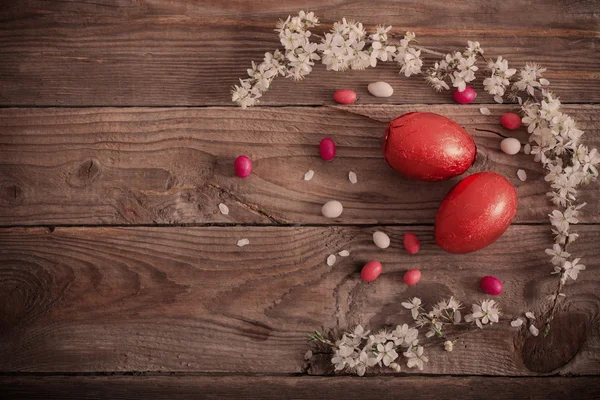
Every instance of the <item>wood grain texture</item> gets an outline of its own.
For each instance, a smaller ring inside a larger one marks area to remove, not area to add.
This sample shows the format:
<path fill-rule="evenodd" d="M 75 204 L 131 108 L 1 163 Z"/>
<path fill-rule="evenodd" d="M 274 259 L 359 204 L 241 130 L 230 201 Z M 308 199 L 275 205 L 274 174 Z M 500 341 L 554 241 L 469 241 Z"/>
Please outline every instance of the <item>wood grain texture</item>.
<path fill-rule="evenodd" d="M 545 222 L 553 207 L 545 194 L 549 189 L 542 167 L 527 155 L 508 156 L 498 149 L 502 137 L 476 129 L 490 129 L 506 135 L 515 135 L 525 143 L 528 134 L 523 130 L 516 134 L 502 129 L 497 120 L 509 106 L 490 106 L 491 116 L 480 115 L 479 106 L 411 106 L 296 107 L 260 108 L 249 110 L 225 108 L 191 108 L 169 109 L 144 108 L 36 109 L 0 109 L 0 224 L 5 225 L 238 223 L 285 224 L 321 224 L 432 223 L 441 200 L 458 179 L 435 183 L 410 181 L 399 176 L 384 162 L 381 152 L 381 139 L 388 121 L 408 111 L 425 110 L 439 113 L 454 119 L 474 136 L 478 149 L 477 162 L 466 172 L 494 171 L 507 177 L 517 188 L 519 200 L 516 222 Z M 600 127 L 597 117 L 600 106 L 565 106 L 565 111 L 574 116 L 586 132 L 584 143 L 600 148 Z M 600 200 L 597 183 L 581 189 L 577 199 L 588 203 L 582 218 L 583 222 L 600 222 Z M 253 174 L 246 180 L 233 175 L 233 161 L 240 153 L 250 156 L 255 164 Z M 325 136 L 333 137 L 339 148 L 334 162 L 323 162 L 318 155 L 318 143 Z M 334 221 L 321 217 L 321 205 L 332 198 L 344 204 L 344 214 Z M 527 170 L 528 180 L 522 183 L 515 175 L 519 167 Z M 217 211 L 220 201 L 230 206 L 230 214 L 226 217 Z M 307 183 L 302 177 L 309 168 L 315 170 L 315 178 Z M 356 172 L 359 182 L 353 186 L 348 179 L 348 171 Z"/>
<path fill-rule="evenodd" d="M 343 17 L 360 20 L 370 29 L 379 24 L 394 25 L 393 35 L 397 40 L 408 30 L 415 31 L 422 45 L 445 52 L 463 49 L 468 40 L 479 40 L 489 56 L 504 56 L 517 68 L 530 61 L 541 62 L 548 68 L 547 77 L 564 102 L 590 103 L 600 101 L 599 42 L 600 19 L 596 0 L 568 1 L 529 1 L 526 5 L 517 0 L 508 0 L 498 3 L 476 0 L 441 2 L 426 2 L 418 0 L 361 2 L 340 0 L 334 2 L 277 0 L 247 2 L 238 0 L 210 1 L 176 0 L 99 0 L 90 2 L 52 1 L 3 2 L 0 9 L 0 54 L 0 105 L 231 105 L 229 88 L 245 75 L 252 60 L 260 61 L 265 53 L 279 47 L 278 38 L 273 30 L 278 19 L 297 13 L 302 8 L 315 11 L 324 24 L 317 32 L 323 32 Z M 267 105 L 314 104 L 331 104 L 333 90 L 350 86 L 358 92 L 361 103 L 447 103 L 452 101 L 450 93 L 434 93 L 418 76 L 408 79 L 398 74 L 398 67 L 392 62 L 374 69 L 341 73 L 327 72 L 320 64 L 308 79 L 299 84 L 279 78 L 263 101 Z M 394 86 L 396 94 L 390 99 L 377 99 L 367 95 L 366 84 L 377 80 L 385 80 Z M 491 98 L 480 90 L 477 102 L 492 102 Z M 428 65 L 434 62 L 434 58 L 426 58 Z M 475 89 L 481 89 L 481 78 Z"/>
<path fill-rule="evenodd" d="M 342 397 L 347 400 L 382 399 L 398 399 L 399 393 L 404 398 L 429 400 L 433 398 L 452 399 L 456 398 L 488 400 L 491 392 L 497 400 L 512 400 L 521 398 L 542 400 L 597 399 L 600 395 L 600 379 L 588 377 L 518 378 L 460 377 L 373 377 L 366 379 L 347 377 L 289 377 L 239 376 L 141 376 L 53 377 L 0 377 L 0 389 L 12 400 L 57 398 L 66 400 L 75 399 L 147 399 L 164 400 L 231 399 L 330 399 Z"/>
<path fill-rule="evenodd" d="M 317 353 L 308 364 L 303 358 L 308 347 L 304 334 L 315 329 L 333 333 L 360 323 L 369 328 L 410 322 L 410 315 L 399 303 L 417 295 L 428 305 L 453 295 L 468 304 L 484 298 L 477 283 L 483 275 L 495 275 L 504 282 L 505 292 L 497 298 L 503 309 L 502 323 L 483 330 L 447 331 L 458 340 L 453 353 L 446 353 L 439 341 L 425 342 L 431 362 L 426 367 L 425 374 L 482 375 L 599 374 L 600 370 L 600 300 L 597 289 L 600 278 L 600 230 L 595 226 L 581 226 L 577 230 L 582 236 L 571 248 L 588 267 L 576 282 L 565 287 L 566 300 L 561 300 L 559 312 L 549 336 L 535 338 L 509 326 L 509 321 L 531 310 L 541 319 L 551 301 L 546 297 L 556 289 L 556 280 L 543 250 L 552 243 L 547 226 L 513 226 L 497 243 L 470 255 L 449 255 L 434 245 L 432 227 L 384 228 L 392 239 L 392 246 L 384 251 L 375 249 L 371 237 L 376 228 L 331 227 L 75 228 L 16 228 L 0 230 L 0 371 L 76 372 L 113 371 L 190 371 L 194 372 L 284 374 L 288 373 L 331 374 L 329 356 Z M 358 273 L 366 261 L 379 258 L 385 270 L 377 280 L 368 284 L 361 281 Z M 423 245 L 418 256 L 409 256 L 402 248 L 401 237 L 406 230 L 416 232 Z M 401 283 L 404 271 L 419 267 L 424 275 L 420 283 L 410 288 Z M 327 267 L 326 256 L 346 248 L 352 254 Z M 251 243 L 240 249 L 235 243 L 245 236 Z"/>

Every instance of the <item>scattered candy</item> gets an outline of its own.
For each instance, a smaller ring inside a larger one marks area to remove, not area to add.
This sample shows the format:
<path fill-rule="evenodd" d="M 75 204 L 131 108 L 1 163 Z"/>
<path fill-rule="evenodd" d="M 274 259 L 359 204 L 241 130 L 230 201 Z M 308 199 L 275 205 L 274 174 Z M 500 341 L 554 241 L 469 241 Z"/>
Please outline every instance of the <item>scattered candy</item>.
<path fill-rule="evenodd" d="M 328 266 L 333 266 L 335 264 L 336 260 L 336 256 L 332 254 L 328 256 L 327 261 L 326 261 Z"/>
<path fill-rule="evenodd" d="M 333 97 L 334 101 L 335 101 L 340 104 L 351 104 L 355 102 L 357 98 L 357 96 L 355 92 L 349 89 L 342 89 L 335 92 Z"/>
<path fill-rule="evenodd" d="M 238 177 L 244 178 L 248 177 L 251 173 L 252 169 L 252 162 L 247 156 L 243 155 L 236 158 L 234 163 L 234 167 L 235 173 Z"/>
<path fill-rule="evenodd" d="M 412 269 L 407 271 L 404 275 L 403 279 L 405 284 L 410 286 L 414 285 L 420 281 L 421 277 L 421 272 L 417 269 Z"/>
<path fill-rule="evenodd" d="M 237 246 L 241 247 L 245 247 L 244 246 L 249 244 L 249 240 L 246 238 L 238 240 L 237 245 Z"/>
<path fill-rule="evenodd" d="M 319 147 L 320 155 L 323 160 L 328 161 L 332 160 L 335 156 L 336 152 L 336 147 L 335 143 L 332 139 L 328 138 L 325 138 L 321 140 Z"/>
<path fill-rule="evenodd" d="M 361 273 L 361 279 L 364 281 L 369 282 L 374 280 L 381 274 L 382 270 L 382 266 L 380 262 L 375 260 L 369 262 L 362 268 Z"/>
<path fill-rule="evenodd" d="M 503 290 L 503 285 L 501 281 L 495 277 L 491 276 L 484 276 L 480 282 L 480 286 L 482 290 L 486 293 L 490 295 L 494 295 L 495 296 L 501 294 Z"/>
<path fill-rule="evenodd" d="M 520 327 L 525 322 L 520 318 L 514 319 L 516 320 L 511 321 L 510 325 L 513 327 Z"/>
<path fill-rule="evenodd" d="M 309 170 L 305 173 L 304 178 L 305 181 L 310 181 L 314 176 L 314 172 L 313 170 Z"/>
<path fill-rule="evenodd" d="M 350 171 L 349 174 L 349 180 L 352 184 L 356 184 L 357 182 L 357 174 L 352 171 Z"/>
<path fill-rule="evenodd" d="M 469 86 L 467 86 L 464 91 L 460 92 L 457 88 L 454 92 L 453 95 L 454 100 L 458 103 L 463 104 L 467 104 L 473 102 L 477 96 L 477 94 L 473 88 Z"/>
<path fill-rule="evenodd" d="M 229 210 L 228 206 L 223 203 L 220 203 L 218 206 L 220 211 L 223 215 L 227 215 L 229 214 Z"/>
<path fill-rule="evenodd" d="M 506 138 L 501 141 L 501 145 L 500 146 L 502 151 L 507 154 L 511 155 L 515 155 L 516 154 L 520 151 L 521 147 L 521 143 L 515 138 Z"/>
<path fill-rule="evenodd" d="M 377 231 L 373 233 L 373 238 L 374 244 L 378 247 L 382 249 L 385 249 L 389 247 L 390 243 L 390 239 L 388 235 L 383 232 L 379 231 Z"/>
<path fill-rule="evenodd" d="M 525 181 L 527 179 L 527 175 L 525 171 L 523 169 L 519 169 L 517 172 L 517 176 L 521 181 Z"/>
<path fill-rule="evenodd" d="M 335 218 L 339 217 L 342 213 L 343 211 L 343 207 L 342 205 L 339 201 L 333 200 L 326 202 L 322 207 L 322 215 L 327 218 Z"/>
<path fill-rule="evenodd" d="M 501 125 L 505 128 L 511 130 L 515 130 L 521 127 L 522 124 L 521 119 L 517 114 L 513 113 L 507 113 L 503 114 L 500 120 Z"/>
<path fill-rule="evenodd" d="M 374 82 L 369 84 L 367 90 L 368 88 L 369 93 L 376 97 L 388 97 L 392 96 L 393 92 L 393 90 L 392 86 L 387 83 L 382 81 L 377 81 L 379 82 Z"/>
<path fill-rule="evenodd" d="M 343 250 L 338 253 L 341 257 L 346 257 L 350 255 L 350 252 L 346 250 Z"/>
<path fill-rule="evenodd" d="M 531 151 L 531 145 L 529 144 L 525 144 L 523 148 L 524 154 L 529 155 Z"/>
<path fill-rule="evenodd" d="M 420 249 L 420 242 L 415 234 L 411 232 L 409 232 L 404 234 L 403 241 L 404 246 L 408 253 L 413 254 L 417 254 Z"/>
<path fill-rule="evenodd" d="M 483 107 L 479 109 L 480 113 L 483 115 L 490 115 L 490 111 L 487 107 Z"/>

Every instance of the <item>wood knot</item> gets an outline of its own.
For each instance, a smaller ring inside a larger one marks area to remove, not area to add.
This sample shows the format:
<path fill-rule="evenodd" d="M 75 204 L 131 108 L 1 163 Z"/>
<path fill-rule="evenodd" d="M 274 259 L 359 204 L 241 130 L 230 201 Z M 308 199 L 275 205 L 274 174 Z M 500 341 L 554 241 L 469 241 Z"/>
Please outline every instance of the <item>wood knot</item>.
<path fill-rule="evenodd" d="M 97 179 L 100 174 L 100 165 L 98 160 L 89 160 L 84 162 L 77 167 L 75 171 L 70 174 L 67 179 L 67 183 L 72 187 L 78 188 L 83 187 L 90 184 Z"/>
<path fill-rule="evenodd" d="M 17 205 L 23 202 L 23 192 L 20 186 L 13 182 L 2 182 L 0 185 L 0 198 L 6 202 L 11 205 Z"/>
<path fill-rule="evenodd" d="M 529 370 L 541 373 L 549 373 L 567 364 L 576 356 L 586 339 L 588 330 L 588 318 L 585 314 L 579 313 L 564 313 L 556 316 L 551 323 L 551 328 L 547 336 L 544 336 L 543 327 L 540 325 L 540 332 L 539 336 L 535 337 L 528 334 L 524 340 L 523 345 L 522 354 L 525 365 Z"/>

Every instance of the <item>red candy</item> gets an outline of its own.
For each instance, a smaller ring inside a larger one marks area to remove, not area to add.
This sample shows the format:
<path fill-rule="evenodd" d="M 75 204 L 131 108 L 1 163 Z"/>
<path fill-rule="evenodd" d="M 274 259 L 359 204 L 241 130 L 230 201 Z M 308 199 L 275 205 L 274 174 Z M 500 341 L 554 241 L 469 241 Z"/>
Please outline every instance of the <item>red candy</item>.
<path fill-rule="evenodd" d="M 480 284 L 482 290 L 486 293 L 490 295 L 494 295 L 495 296 L 501 294 L 503 290 L 503 286 L 502 282 L 498 279 L 492 276 L 486 276 L 481 279 Z"/>
<path fill-rule="evenodd" d="M 501 125 L 507 129 L 511 130 L 515 130 L 521 127 L 522 123 L 521 119 L 517 114 L 513 113 L 507 113 L 503 114 L 500 120 Z"/>
<path fill-rule="evenodd" d="M 234 163 L 234 167 L 235 173 L 238 177 L 244 178 L 248 177 L 251 173 L 252 169 L 252 162 L 247 156 L 244 155 L 237 157 Z"/>
<path fill-rule="evenodd" d="M 319 147 L 320 155 L 323 160 L 328 161 L 332 160 L 335 156 L 336 152 L 336 147 L 335 143 L 332 139 L 328 138 L 324 138 L 320 143 Z"/>
<path fill-rule="evenodd" d="M 467 104 L 473 102 L 477 96 L 477 94 L 473 88 L 469 86 L 467 86 L 464 91 L 460 92 L 457 88 L 454 92 L 453 95 L 454 100 L 458 103 L 463 104 Z"/>
<path fill-rule="evenodd" d="M 420 281 L 421 277 L 421 272 L 417 269 L 412 269 L 407 271 L 404 275 L 403 279 L 405 284 L 411 286 L 409 285 L 414 285 Z"/>
<path fill-rule="evenodd" d="M 449 253 L 462 254 L 482 249 L 497 240 L 507 229 L 516 213 L 517 203 L 517 194 L 512 184 L 504 177 L 492 172 L 481 172 L 469 176 L 463 179 L 451 189 L 442 202 L 437 212 L 434 229 L 434 234 L 437 244 Z"/>
<path fill-rule="evenodd" d="M 351 104 L 355 102 L 357 98 L 357 96 L 355 92 L 349 89 L 342 89 L 335 92 L 333 97 L 335 102 L 342 104 Z"/>
<path fill-rule="evenodd" d="M 408 253 L 413 254 L 417 254 L 420 248 L 420 243 L 417 237 L 414 233 L 410 232 L 404 234 L 403 240 L 404 246 Z"/>
<path fill-rule="evenodd" d="M 361 273 L 361 277 L 363 281 L 369 282 L 374 280 L 381 274 L 382 270 L 382 266 L 380 262 L 375 260 L 369 262 L 362 268 Z"/>
<path fill-rule="evenodd" d="M 384 137 L 383 144 L 383 151 L 385 159 L 390 166 L 396 171 L 409 179 L 425 181 L 436 181 L 448 179 L 462 174 L 474 163 L 477 151 L 473 138 L 459 125 L 450 119 L 438 114 L 423 112 L 412 112 L 401 116 L 391 121 Z"/>

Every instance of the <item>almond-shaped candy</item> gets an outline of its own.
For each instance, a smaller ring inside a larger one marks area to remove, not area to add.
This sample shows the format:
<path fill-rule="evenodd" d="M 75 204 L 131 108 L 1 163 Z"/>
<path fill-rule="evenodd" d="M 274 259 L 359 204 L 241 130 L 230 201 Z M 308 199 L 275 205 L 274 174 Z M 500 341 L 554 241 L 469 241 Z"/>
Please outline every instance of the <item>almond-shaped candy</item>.
<path fill-rule="evenodd" d="M 336 91 L 333 96 L 334 100 L 335 101 L 340 104 L 351 104 L 355 102 L 357 98 L 357 96 L 355 92 L 349 89 L 342 89 Z"/>
<path fill-rule="evenodd" d="M 369 84 L 367 90 L 368 88 L 369 93 L 376 97 L 388 97 L 392 96 L 393 92 L 393 90 L 392 86 L 387 83 L 382 81 L 377 81 L 379 82 L 374 82 Z"/>

